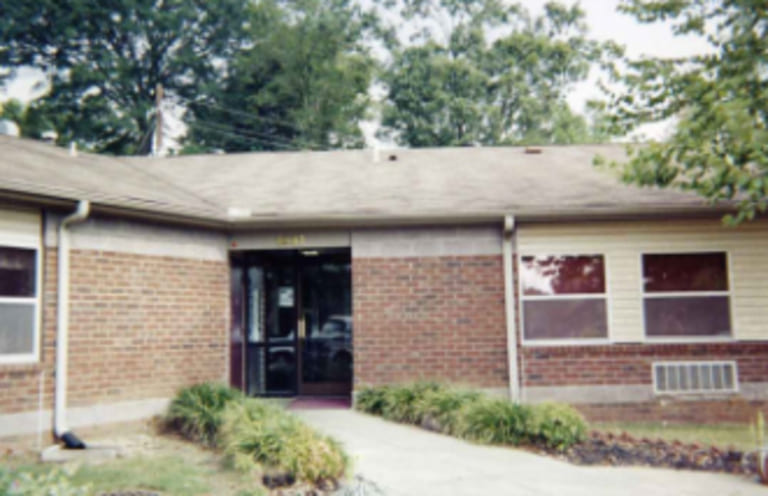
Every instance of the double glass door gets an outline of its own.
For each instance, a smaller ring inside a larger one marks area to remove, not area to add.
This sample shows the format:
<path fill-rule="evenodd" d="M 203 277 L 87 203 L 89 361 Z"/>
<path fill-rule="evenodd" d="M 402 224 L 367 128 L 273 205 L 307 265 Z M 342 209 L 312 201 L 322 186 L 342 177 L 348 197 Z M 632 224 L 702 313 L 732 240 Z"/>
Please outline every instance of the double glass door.
<path fill-rule="evenodd" d="M 320 395 L 347 395 L 351 393 L 352 377 L 352 316 L 350 259 L 348 250 L 320 251 L 316 250 L 284 251 L 247 253 L 241 260 L 243 321 L 244 328 L 241 357 L 244 389 L 249 395 L 266 396 Z"/>

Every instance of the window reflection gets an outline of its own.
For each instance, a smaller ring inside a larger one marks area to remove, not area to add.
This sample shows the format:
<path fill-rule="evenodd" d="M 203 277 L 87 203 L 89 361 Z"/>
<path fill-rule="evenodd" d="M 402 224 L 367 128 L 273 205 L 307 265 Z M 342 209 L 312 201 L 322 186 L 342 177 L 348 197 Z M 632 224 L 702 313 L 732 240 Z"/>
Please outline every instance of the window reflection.
<path fill-rule="evenodd" d="M 644 303 L 645 335 L 653 337 L 682 337 L 697 336 L 702 337 L 727 336 L 731 334 L 731 321 L 728 288 L 727 256 L 725 252 L 709 252 L 703 253 L 651 254 L 643 255 Z"/>
<path fill-rule="evenodd" d="M 672 254 L 656 254 L 643 256 L 643 266 L 644 286 L 646 292 L 699 291 L 728 291 L 726 256 L 724 252 L 718 253 Z"/>
<path fill-rule="evenodd" d="M 523 291 L 525 295 L 545 295 L 568 294 L 605 293 L 605 282 L 603 257 L 599 255 L 589 256 L 526 256 L 522 258 L 521 274 L 523 283 Z"/>
<path fill-rule="evenodd" d="M 561 255 L 557 256 L 522 256 L 520 268 L 523 291 L 522 319 L 525 340 L 599 339 L 607 337 L 607 307 L 604 295 L 606 286 L 603 255 Z"/>

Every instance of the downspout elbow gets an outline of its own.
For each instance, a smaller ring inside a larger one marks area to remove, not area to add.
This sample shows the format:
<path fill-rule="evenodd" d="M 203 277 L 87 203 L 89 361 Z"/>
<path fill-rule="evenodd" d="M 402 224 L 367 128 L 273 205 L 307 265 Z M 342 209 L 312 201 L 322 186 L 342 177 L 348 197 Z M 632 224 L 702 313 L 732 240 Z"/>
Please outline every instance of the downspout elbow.
<path fill-rule="evenodd" d="M 67 448 L 84 448 L 85 444 L 69 431 L 66 416 L 67 393 L 68 353 L 69 312 L 69 227 L 86 220 L 90 213 L 90 202 L 86 200 L 80 200 L 75 211 L 60 221 L 58 232 L 58 289 L 57 312 L 56 365 L 54 407 L 54 432 L 57 438 L 64 442 Z"/>

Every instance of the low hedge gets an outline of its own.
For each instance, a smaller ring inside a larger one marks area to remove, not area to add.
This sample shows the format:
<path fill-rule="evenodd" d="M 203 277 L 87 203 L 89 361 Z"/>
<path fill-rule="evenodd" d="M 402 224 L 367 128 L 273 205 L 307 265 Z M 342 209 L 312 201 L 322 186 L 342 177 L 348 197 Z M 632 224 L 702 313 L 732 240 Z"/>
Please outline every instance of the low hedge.
<path fill-rule="evenodd" d="M 239 391 L 219 384 L 203 383 L 181 389 L 172 401 L 166 415 L 166 422 L 169 427 L 177 431 L 190 440 L 209 446 L 214 446 L 217 441 L 218 432 L 222 423 L 222 416 L 226 407 L 230 402 L 243 399 L 243 394 Z"/>
<path fill-rule="evenodd" d="M 381 416 L 389 420 L 416 425 L 476 442 L 494 444 L 539 446 L 562 451 L 584 440 L 587 434 L 587 425 L 580 413 L 568 405 L 558 404 L 519 405 L 502 398 L 493 398 L 474 391 L 453 388 L 431 382 L 420 382 L 402 385 L 365 388 L 356 394 L 355 408 L 364 412 Z"/>
<path fill-rule="evenodd" d="M 179 391 L 170 406 L 165 418 L 167 426 L 177 431 L 187 438 L 205 445 L 222 449 L 233 467 L 243 471 L 260 473 L 266 478 L 279 479 L 287 483 L 300 482 L 318 484 L 328 481 L 334 481 L 344 476 L 348 462 L 347 456 L 335 441 L 318 433 L 282 407 L 267 401 L 243 396 L 239 391 L 217 384 L 198 384 Z"/>
<path fill-rule="evenodd" d="M 222 445 L 227 458 L 234 467 L 245 472 L 255 471 L 259 473 L 271 472 L 285 475 L 296 480 L 318 484 L 328 481 L 335 481 L 344 476 L 348 461 L 341 447 L 331 438 L 320 434 L 308 426 L 295 416 L 286 412 L 283 408 L 257 400 L 251 399 L 241 402 L 235 402 L 228 406 L 223 415 L 224 420 L 221 431 Z"/>

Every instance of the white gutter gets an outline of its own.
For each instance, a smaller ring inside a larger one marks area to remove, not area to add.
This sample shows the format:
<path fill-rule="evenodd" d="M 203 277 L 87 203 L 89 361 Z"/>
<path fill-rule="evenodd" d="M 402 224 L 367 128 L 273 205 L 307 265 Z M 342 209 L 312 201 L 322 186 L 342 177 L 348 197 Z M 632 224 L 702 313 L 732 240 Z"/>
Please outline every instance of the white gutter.
<path fill-rule="evenodd" d="M 79 200 L 76 211 L 63 219 L 58 227 L 58 279 L 56 358 L 54 413 L 54 429 L 56 436 L 60 438 L 68 432 L 66 417 L 68 361 L 69 304 L 69 235 L 68 226 L 84 221 L 88 217 L 90 210 L 90 202 L 86 200 Z"/>
<path fill-rule="evenodd" d="M 516 403 L 520 401 L 520 386 L 518 366 L 518 356 L 516 308 L 514 294 L 513 267 L 513 248 L 512 244 L 515 231 L 515 218 L 511 215 L 504 216 L 503 241 L 502 240 L 505 301 L 507 345 L 509 379 L 509 395 L 511 400 Z"/>

